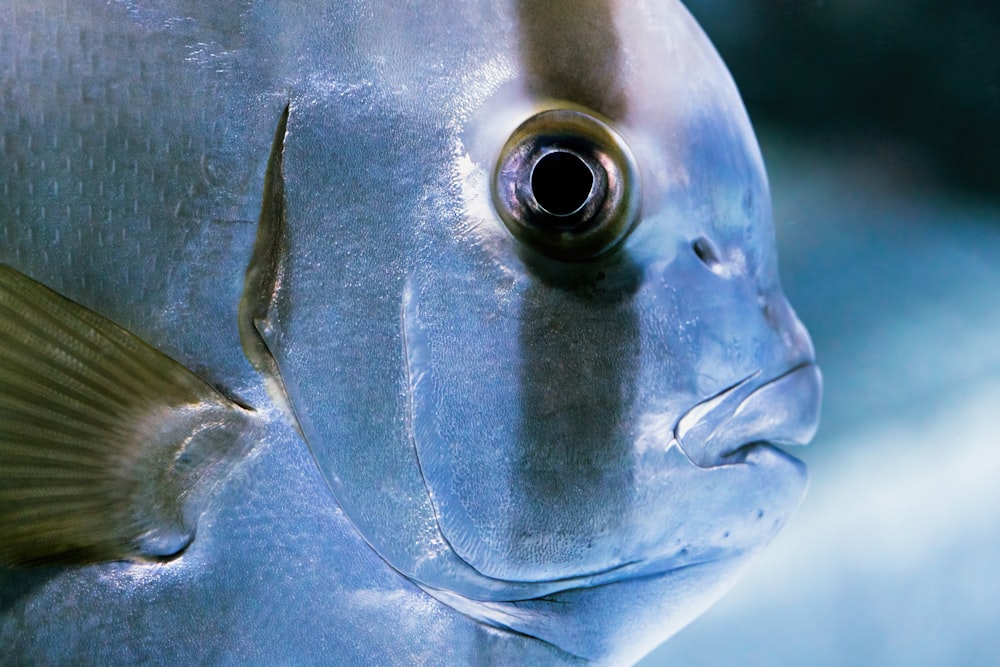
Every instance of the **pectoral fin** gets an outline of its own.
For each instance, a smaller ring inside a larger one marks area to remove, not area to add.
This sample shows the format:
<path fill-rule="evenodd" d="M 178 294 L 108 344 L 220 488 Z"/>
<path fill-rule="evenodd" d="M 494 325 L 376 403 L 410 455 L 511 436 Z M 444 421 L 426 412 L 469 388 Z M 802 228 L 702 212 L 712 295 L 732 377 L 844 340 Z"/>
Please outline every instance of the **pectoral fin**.
<path fill-rule="evenodd" d="M 0 564 L 73 563 L 129 559 L 166 559 L 184 550 L 192 541 L 206 479 L 214 479 L 251 444 L 252 413 L 220 394 L 194 374 L 107 319 L 63 297 L 9 267 L 0 265 Z"/>

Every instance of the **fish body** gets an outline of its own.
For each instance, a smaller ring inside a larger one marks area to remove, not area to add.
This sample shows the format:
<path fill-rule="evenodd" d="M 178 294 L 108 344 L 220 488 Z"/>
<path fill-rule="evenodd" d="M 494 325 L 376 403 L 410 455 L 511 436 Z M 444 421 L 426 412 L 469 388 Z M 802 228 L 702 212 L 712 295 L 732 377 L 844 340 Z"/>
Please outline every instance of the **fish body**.
<path fill-rule="evenodd" d="M 435 664 L 635 661 L 710 605 L 787 520 L 806 490 L 805 466 L 767 443 L 805 444 L 815 429 L 821 387 L 809 337 L 780 292 L 764 164 L 734 85 L 705 37 L 678 2 L 462 2 L 444 11 L 428 3 L 232 3 L 220 8 L 172 0 L 63 3 L 16 3 L 0 21 L 3 91 L 0 221 L 0 300 L 9 311 L 10 368 L 52 368 L 89 386 L 95 368 L 137 368 L 174 379 L 154 391 L 125 371 L 111 377 L 130 386 L 119 401 L 93 401 L 99 419 L 12 377 L 0 395 L 0 414 L 13 423 L 74 414 L 74 433 L 123 420 L 135 428 L 85 452 L 127 470 L 137 490 L 115 506 L 129 528 L 51 519 L 66 534 L 32 532 L 32 490 L 0 495 L 0 637 L 11 662 L 278 662 Z M 0 445 L 0 470 L 25 484 L 24 445 L 8 434 Z M 55 460 L 74 460 L 56 437 L 34 434 Z M 87 490 L 64 514 L 93 520 Z"/>

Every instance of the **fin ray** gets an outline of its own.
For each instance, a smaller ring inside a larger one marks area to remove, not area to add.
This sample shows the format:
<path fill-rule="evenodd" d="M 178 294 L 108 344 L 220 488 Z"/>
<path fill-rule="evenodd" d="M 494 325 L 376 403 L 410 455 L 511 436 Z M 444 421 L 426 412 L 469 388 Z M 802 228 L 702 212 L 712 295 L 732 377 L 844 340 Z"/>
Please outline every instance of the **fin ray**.
<path fill-rule="evenodd" d="M 69 379 L 79 388 L 81 383 L 91 382 L 91 386 L 85 388 L 99 388 L 120 397 L 126 396 L 126 389 L 133 389 L 140 384 L 137 374 L 142 374 L 143 369 L 126 356 L 122 359 L 123 371 L 108 376 L 109 368 L 96 364 L 86 367 L 78 360 L 100 358 L 101 349 L 92 345 L 81 345 L 82 339 L 74 336 L 72 330 L 64 330 L 61 322 L 55 317 L 39 322 L 28 315 L 33 305 L 25 301 L 20 301 L 18 309 L 0 306 L 0 316 L 8 321 L 13 318 L 19 318 L 17 336 L 10 341 L 12 347 L 2 356 L 9 357 L 16 350 L 36 364 L 33 368 L 38 375 L 48 378 Z M 59 354 L 57 358 L 50 357 L 46 352 Z"/>
<path fill-rule="evenodd" d="M 49 364 L 51 368 L 65 372 L 84 371 L 82 379 L 100 383 L 102 389 L 126 395 L 125 389 L 139 388 L 151 382 L 168 384 L 177 380 L 180 371 L 187 371 L 175 363 L 176 368 L 162 368 L 143 363 L 134 352 L 144 343 L 119 327 L 110 328 L 106 326 L 107 320 L 90 311 L 74 312 L 83 327 L 73 325 L 74 321 L 66 319 L 67 309 L 65 304 L 54 303 L 49 300 L 35 301 L 31 285 L 15 285 L 8 293 L 0 292 L 0 308 L 13 299 L 15 308 L 6 307 L 7 314 L 19 320 L 17 324 L 22 339 L 30 331 L 34 345 L 27 348 L 38 360 L 45 361 L 49 358 L 39 352 L 58 351 L 64 358 L 65 366 Z M 114 358 L 115 363 L 101 363 L 109 349 L 124 353 Z M 81 362 L 90 362 L 85 368 Z"/>
<path fill-rule="evenodd" d="M 178 553 L 190 545 L 208 481 L 216 479 L 251 445 L 255 424 L 251 411 L 231 401 L 187 369 L 103 317 L 63 297 L 5 265 L 0 265 L 0 564 L 69 563 L 130 559 L 161 559 Z"/>

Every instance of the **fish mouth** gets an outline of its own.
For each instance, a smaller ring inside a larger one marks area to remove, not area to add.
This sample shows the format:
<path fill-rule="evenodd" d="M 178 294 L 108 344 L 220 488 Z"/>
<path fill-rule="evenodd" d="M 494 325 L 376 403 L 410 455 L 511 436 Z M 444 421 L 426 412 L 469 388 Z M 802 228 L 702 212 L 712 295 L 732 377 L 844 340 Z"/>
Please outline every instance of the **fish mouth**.
<path fill-rule="evenodd" d="M 806 445 L 814 437 L 818 424 L 822 392 L 822 379 L 818 366 L 811 360 L 797 364 L 783 373 L 761 381 L 759 370 L 693 406 L 679 418 L 673 429 L 673 446 L 696 467 L 705 469 L 738 464 L 773 467 L 779 462 L 801 464 L 778 445 Z M 657 579 L 746 556 L 752 550 L 745 546 L 688 543 L 676 550 L 659 551 L 649 557 L 631 560 L 599 570 L 556 579 L 527 582 L 538 588 L 526 596 L 496 597 L 490 603 L 508 603 L 541 602 L 574 591 L 609 587 L 641 579 Z"/>
<path fill-rule="evenodd" d="M 697 466 L 704 468 L 744 462 L 749 454 L 760 446 L 805 445 L 812 440 L 818 427 L 822 390 L 821 372 L 814 362 L 808 361 L 797 365 L 780 375 L 757 383 L 760 372 L 756 372 L 692 407 L 678 421 L 674 429 L 674 439 L 682 452 Z"/>

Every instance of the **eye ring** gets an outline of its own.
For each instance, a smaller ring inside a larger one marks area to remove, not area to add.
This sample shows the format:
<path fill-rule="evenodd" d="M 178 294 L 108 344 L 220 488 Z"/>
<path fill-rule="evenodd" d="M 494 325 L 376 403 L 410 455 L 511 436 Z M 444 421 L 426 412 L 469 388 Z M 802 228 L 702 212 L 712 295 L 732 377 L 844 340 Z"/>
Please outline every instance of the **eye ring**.
<path fill-rule="evenodd" d="M 621 137 L 605 123 L 591 115 L 574 109 L 552 109 L 535 114 L 515 130 L 502 149 L 494 172 L 492 200 L 504 224 L 519 241 L 552 258 L 573 261 L 589 260 L 607 252 L 619 244 L 633 228 L 638 217 L 639 180 L 634 158 Z"/>

